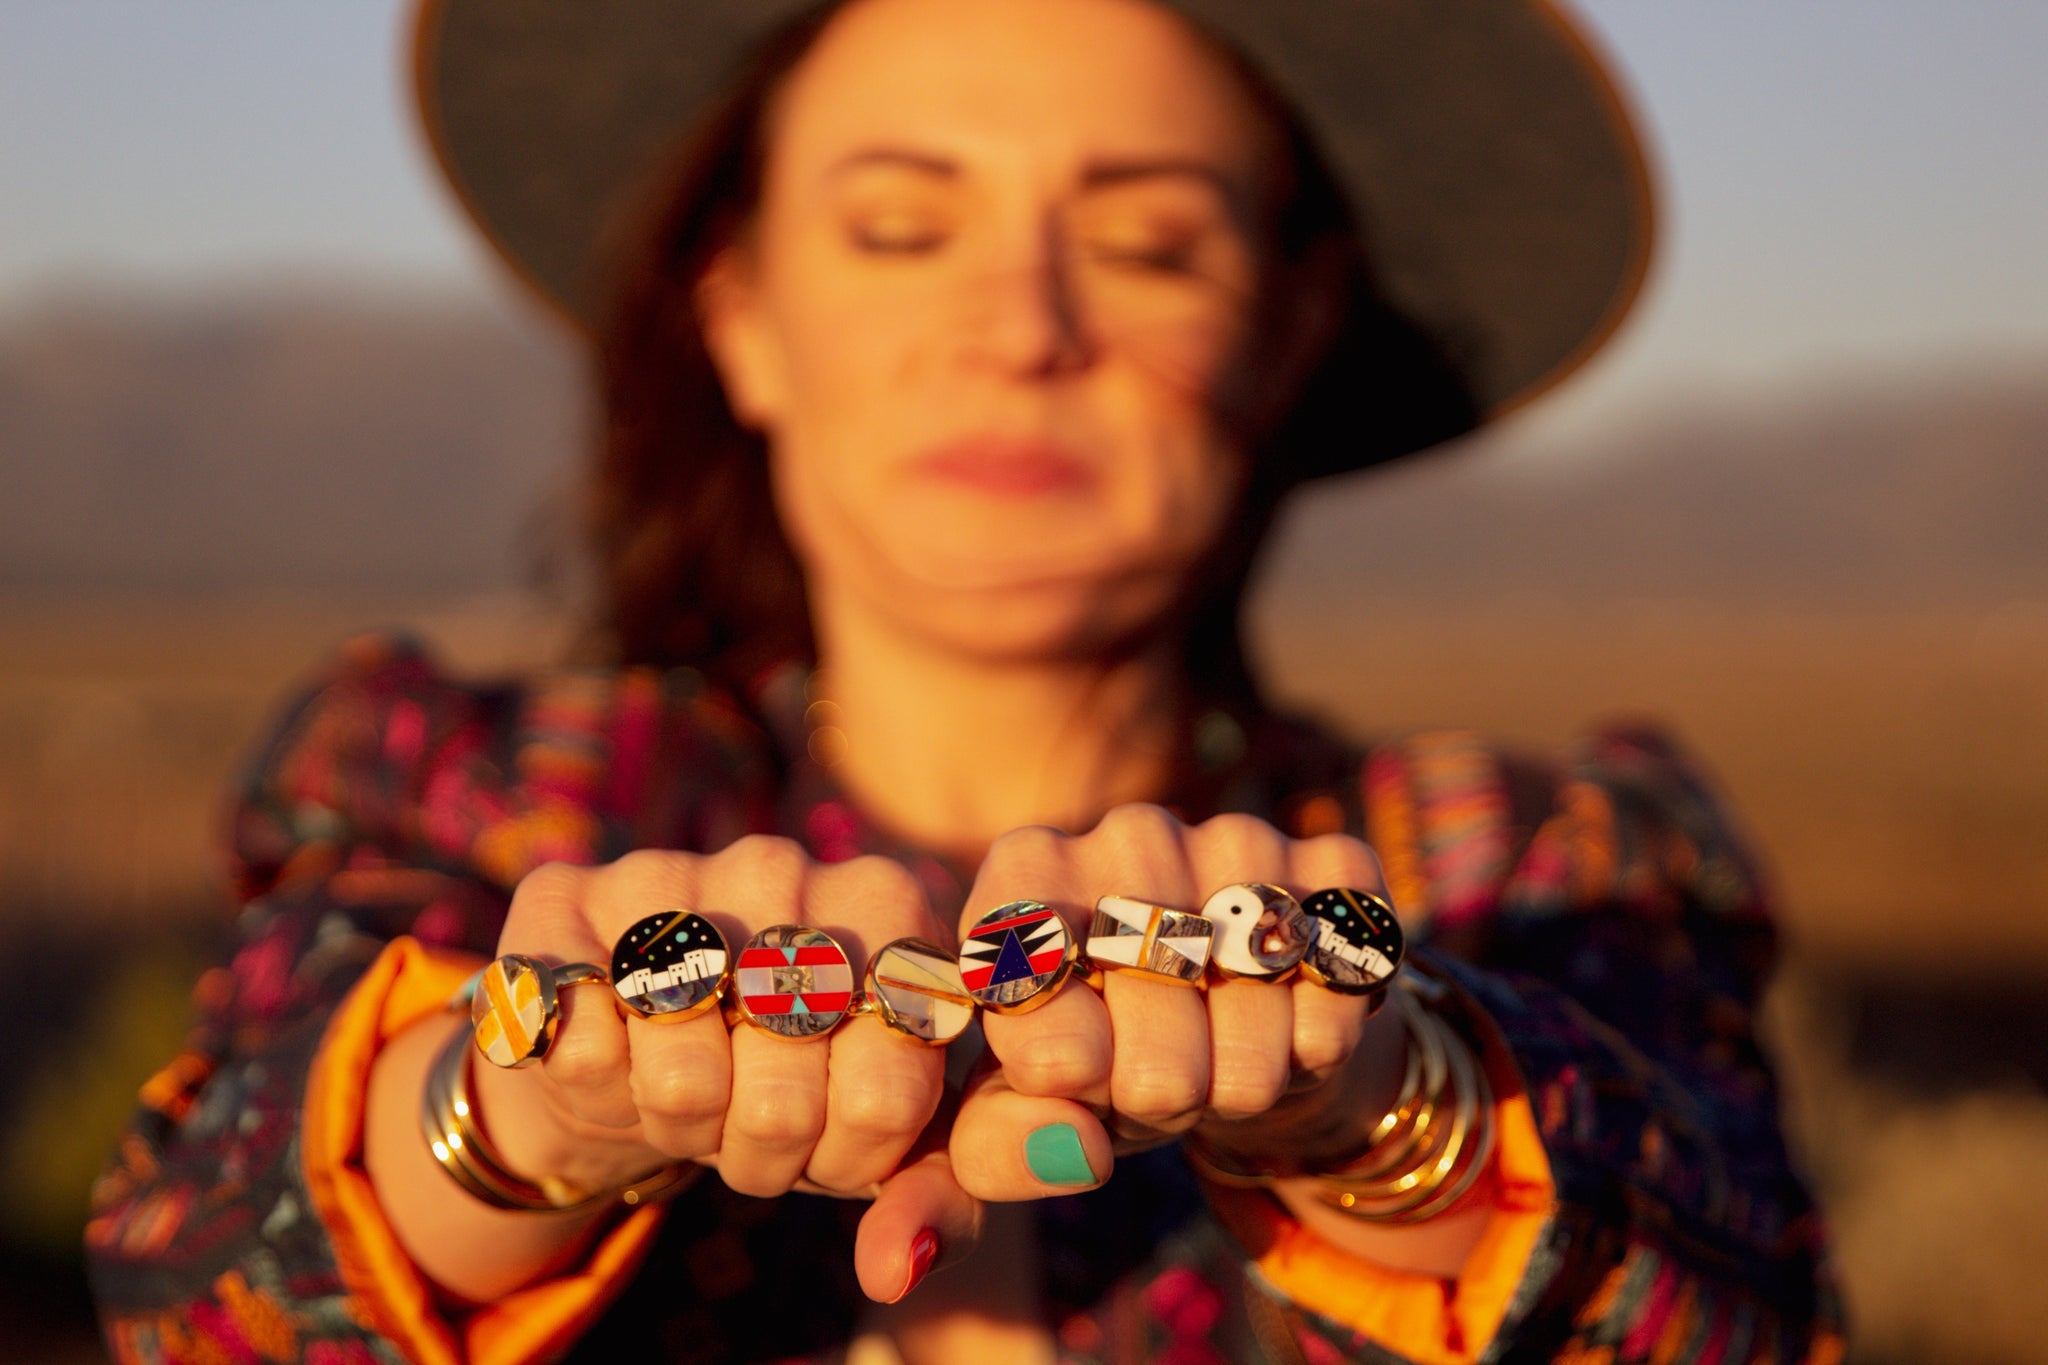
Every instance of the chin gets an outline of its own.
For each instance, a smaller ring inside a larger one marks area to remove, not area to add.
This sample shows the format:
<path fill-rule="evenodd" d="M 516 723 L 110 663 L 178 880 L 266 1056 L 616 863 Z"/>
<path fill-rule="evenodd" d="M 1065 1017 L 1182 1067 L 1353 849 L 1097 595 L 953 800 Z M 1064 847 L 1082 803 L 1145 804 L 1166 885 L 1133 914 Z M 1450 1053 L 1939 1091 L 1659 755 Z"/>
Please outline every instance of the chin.
<path fill-rule="evenodd" d="M 1172 587 L 1123 585 L 1113 588 L 1094 583 L 1084 589 L 1067 582 L 1053 585 L 1042 582 L 975 588 L 928 589 L 896 595 L 892 603 L 897 618 L 931 643 L 955 653 L 993 663 L 1023 664 L 1110 658 L 1161 632 L 1173 598 Z"/>

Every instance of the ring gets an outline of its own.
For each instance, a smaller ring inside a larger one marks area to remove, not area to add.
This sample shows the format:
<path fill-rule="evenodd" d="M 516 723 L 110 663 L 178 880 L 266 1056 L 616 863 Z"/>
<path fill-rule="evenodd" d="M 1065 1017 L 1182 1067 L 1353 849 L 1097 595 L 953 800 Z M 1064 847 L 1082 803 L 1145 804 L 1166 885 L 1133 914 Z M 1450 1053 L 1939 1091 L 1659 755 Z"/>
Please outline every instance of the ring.
<path fill-rule="evenodd" d="M 1127 971 L 1180 985 L 1201 986 L 1214 946 L 1216 924 L 1202 915 L 1173 909 L 1129 897 L 1107 896 L 1098 899 L 1084 950 L 1091 964 L 1106 971 Z"/>
<path fill-rule="evenodd" d="M 965 935 L 960 956 L 960 976 L 967 993 L 980 1005 L 998 1014 L 1026 1013 L 1049 1002 L 1074 969 L 1079 949 L 1060 914 L 1042 901 L 1020 900 L 1001 905 L 983 915 Z"/>
<path fill-rule="evenodd" d="M 901 938 L 887 944 L 875 954 L 865 976 L 865 989 L 858 1004 L 893 1030 L 926 1044 L 942 1046 L 959 1037 L 974 1019 L 975 1001 L 963 984 L 960 963 L 931 942 L 916 938 Z"/>
<path fill-rule="evenodd" d="M 1264 883 L 1237 883 L 1217 891 L 1204 903 L 1201 914 L 1214 925 L 1214 944 L 1210 966 L 1224 979 L 1241 978 L 1273 982 L 1281 981 L 1297 967 L 1309 947 L 1311 926 L 1299 903 L 1283 889 Z"/>
<path fill-rule="evenodd" d="M 686 909 L 645 917 L 628 928 L 615 944 L 610 979 L 618 1000 L 636 1016 L 666 1023 L 695 1017 L 715 1006 L 730 980 L 730 953 L 723 935 L 709 920 Z"/>
<path fill-rule="evenodd" d="M 494 1065 L 510 1069 L 524 1068 L 543 1060 L 552 1045 L 560 1017 L 555 975 L 545 963 L 522 955 L 504 955 L 485 966 L 471 999 L 472 1037 L 477 1050 Z"/>
<path fill-rule="evenodd" d="M 743 1020 L 776 1036 L 798 1040 L 819 1037 L 836 1027 L 847 1015 L 854 992 L 853 969 L 845 951 L 824 931 L 804 926 L 775 925 L 756 933 L 739 953 L 735 994 Z"/>
<path fill-rule="evenodd" d="M 1301 908 L 1311 924 L 1311 944 L 1301 963 L 1303 974 L 1316 984 L 1346 995 L 1371 995 L 1383 992 L 1402 965 L 1405 954 L 1405 935 L 1389 901 L 1373 893 L 1342 887 L 1320 890 L 1302 899 Z"/>

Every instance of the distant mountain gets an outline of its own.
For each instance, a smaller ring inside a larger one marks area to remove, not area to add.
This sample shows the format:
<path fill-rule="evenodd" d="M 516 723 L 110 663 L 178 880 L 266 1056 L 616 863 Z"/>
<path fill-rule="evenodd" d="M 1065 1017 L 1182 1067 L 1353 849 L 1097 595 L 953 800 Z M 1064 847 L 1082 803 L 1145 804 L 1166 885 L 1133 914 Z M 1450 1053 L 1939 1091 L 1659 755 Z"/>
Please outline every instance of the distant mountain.
<path fill-rule="evenodd" d="M 1361 475 L 1302 501 L 1275 570 L 1293 590 L 1312 593 L 1321 582 L 1416 597 L 1517 592 L 1576 598 L 1646 598 L 1936 605 L 1970 599 L 2048 601 L 2048 362 L 2035 366 L 1901 381 L 1878 373 L 1753 406 L 1678 404 L 1568 454 L 1518 446 L 1510 431 L 1408 467 Z"/>
<path fill-rule="evenodd" d="M 480 303 L 369 297 L 276 297 L 215 304 L 52 306 L 0 329 L 0 588 L 216 590 L 247 585 L 322 590 L 475 591 L 515 586 L 572 528 L 566 499 L 586 437 L 576 358 L 562 339 Z M 1512 429 L 1460 451 L 1331 485 L 1303 503 L 1274 568 L 1289 592 L 1312 596 L 1325 585 L 1419 598 L 1513 590 L 1572 598 L 1628 596 L 1933 603 L 1967 597 L 2048 599 L 2048 364 L 1984 375 L 1842 383 L 1761 409 L 1696 404 L 1648 418 L 1565 460 L 1518 444 Z"/>
<path fill-rule="evenodd" d="M 581 442 L 573 362 L 560 341 L 483 306 L 444 300 L 267 299 L 205 307 L 93 304 L 45 310 L 0 332 L 0 586 L 215 589 L 238 584 L 323 589 L 485 589 L 521 581 L 533 546 L 527 523 L 549 490 L 565 485 Z"/>

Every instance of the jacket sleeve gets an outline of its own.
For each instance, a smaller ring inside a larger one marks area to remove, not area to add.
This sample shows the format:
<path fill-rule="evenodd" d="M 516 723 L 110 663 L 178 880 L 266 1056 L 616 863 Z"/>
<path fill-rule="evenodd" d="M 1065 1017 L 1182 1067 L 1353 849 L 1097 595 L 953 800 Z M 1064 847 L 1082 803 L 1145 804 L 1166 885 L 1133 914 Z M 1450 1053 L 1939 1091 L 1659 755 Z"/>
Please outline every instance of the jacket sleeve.
<path fill-rule="evenodd" d="M 1496 1079 L 1501 1142 L 1488 1235 L 1456 1283 L 1386 1273 L 1319 1243 L 1267 1202 L 1224 1211 L 1267 1284 L 1287 1303 L 1306 1344 L 1360 1361 L 1835 1361 L 1842 1351 L 1839 1308 L 1829 1279 L 1822 1228 L 1781 1140 L 1774 1078 L 1754 1032 L 1754 1014 L 1773 959 L 1774 934 L 1758 870 L 1711 790 L 1667 737 L 1632 726 L 1595 732 L 1564 767 L 1520 760 L 1461 732 L 1423 734 L 1375 749 L 1364 764 L 1363 821 L 1413 939 L 1455 980 L 1480 1023 L 1474 1038 Z"/>
<path fill-rule="evenodd" d="M 292 707 L 243 780 L 232 814 L 233 873 L 243 905 L 233 957 L 197 983 L 197 1023 L 183 1051 L 143 1087 L 139 1111 L 94 1191 L 86 1250 L 110 1350 L 119 1361 L 521 1361 L 594 1315 L 653 1230 L 654 1210 L 614 1229 L 583 1271 L 455 1320 L 441 1316 L 377 1214 L 359 1165 L 361 1102 L 369 1064 L 383 1038 L 439 1008 L 493 949 L 506 907 L 505 890 L 436 849 L 435 817 L 448 854 L 508 820 L 484 821 L 452 794 L 436 810 L 434 788 L 474 791 L 449 775 L 496 759 L 506 699 L 450 685 L 403 641 L 360 640 Z M 524 857 L 588 855 L 576 832 L 528 821 Z"/>

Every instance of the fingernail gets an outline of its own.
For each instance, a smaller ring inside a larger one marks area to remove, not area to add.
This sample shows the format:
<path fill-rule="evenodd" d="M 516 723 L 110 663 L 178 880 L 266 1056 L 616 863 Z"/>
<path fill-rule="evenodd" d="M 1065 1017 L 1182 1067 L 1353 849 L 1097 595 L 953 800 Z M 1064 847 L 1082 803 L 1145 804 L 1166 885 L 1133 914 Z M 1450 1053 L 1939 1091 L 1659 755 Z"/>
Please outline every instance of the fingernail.
<path fill-rule="evenodd" d="M 1071 1186 L 1094 1185 L 1098 1180 L 1089 1163 L 1077 1130 L 1069 1123 L 1054 1123 L 1039 1128 L 1028 1134 L 1025 1153 L 1028 1167 L 1038 1180 L 1049 1185 Z"/>
<path fill-rule="evenodd" d="M 904 1286 L 890 1303 L 899 1302 L 911 1292 L 928 1273 L 935 1262 L 940 1248 L 939 1237 L 935 1230 L 926 1227 L 918 1232 L 910 1246 L 908 1272 Z"/>

